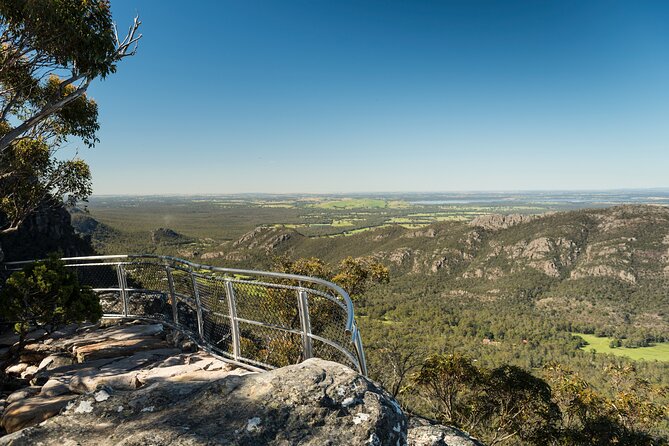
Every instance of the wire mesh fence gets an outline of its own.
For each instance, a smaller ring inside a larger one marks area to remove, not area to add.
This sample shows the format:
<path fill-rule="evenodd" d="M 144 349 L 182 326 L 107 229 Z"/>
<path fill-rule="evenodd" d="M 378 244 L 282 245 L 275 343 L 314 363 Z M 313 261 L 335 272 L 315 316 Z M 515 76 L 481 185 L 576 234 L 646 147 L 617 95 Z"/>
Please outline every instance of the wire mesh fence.
<path fill-rule="evenodd" d="M 148 255 L 125 255 L 64 258 L 67 266 L 76 269 L 81 284 L 92 287 L 99 295 L 105 317 L 139 318 L 159 321 L 173 326 L 191 337 L 212 352 L 238 363 L 267 369 L 293 364 L 314 356 L 346 364 L 362 373 L 367 373 L 362 342 L 355 322 L 352 303 L 346 292 L 336 285 L 322 279 L 279 273 L 211 267 L 171 257 Z M 6 275 L 33 261 L 5 263 L 0 275 Z"/>

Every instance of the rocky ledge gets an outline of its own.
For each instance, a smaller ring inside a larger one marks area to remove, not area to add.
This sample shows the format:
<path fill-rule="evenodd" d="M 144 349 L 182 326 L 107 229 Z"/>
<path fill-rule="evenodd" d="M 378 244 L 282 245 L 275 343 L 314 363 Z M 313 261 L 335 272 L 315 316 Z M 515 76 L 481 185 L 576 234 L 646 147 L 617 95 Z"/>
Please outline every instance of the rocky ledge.
<path fill-rule="evenodd" d="M 190 445 L 345 445 L 479 446 L 480 444 L 462 432 L 419 419 L 408 420 L 396 401 L 376 384 L 343 365 L 319 359 L 311 359 L 298 364 L 262 373 L 254 373 L 230 365 L 194 348 L 193 344 L 159 324 L 134 323 L 102 327 L 72 327 L 28 347 L 17 363 L 7 369 L 7 373 L 29 385 L 5 395 L 2 425 L 8 434 L 0 438 L 0 445 Z"/>

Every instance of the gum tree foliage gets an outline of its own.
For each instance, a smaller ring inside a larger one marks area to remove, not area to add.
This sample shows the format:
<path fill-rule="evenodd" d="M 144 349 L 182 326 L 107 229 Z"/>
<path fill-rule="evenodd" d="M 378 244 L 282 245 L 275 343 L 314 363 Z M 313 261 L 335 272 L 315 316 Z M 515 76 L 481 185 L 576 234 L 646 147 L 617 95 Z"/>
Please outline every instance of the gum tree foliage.
<path fill-rule="evenodd" d="M 478 390 L 481 386 L 482 376 L 478 369 L 468 357 L 459 353 L 450 354 L 434 354 L 425 359 L 413 377 L 413 383 L 420 394 L 430 402 L 434 416 L 442 421 L 462 427 L 469 426 L 476 423 L 470 420 L 476 400 L 479 396 Z"/>
<path fill-rule="evenodd" d="M 419 371 L 414 374 L 413 379 L 416 390 L 431 403 L 434 415 L 443 422 L 461 427 L 480 437 L 489 445 L 512 444 L 520 440 L 525 444 L 546 445 L 555 437 L 555 428 L 560 416 L 558 407 L 552 400 L 551 387 L 545 382 L 519 367 L 506 365 L 490 370 L 478 366 L 465 355 L 459 353 L 431 355 L 423 363 Z"/>
<path fill-rule="evenodd" d="M 610 388 L 610 395 L 602 395 L 577 373 L 557 363 L 551 362 L 544 367 L 545 376 L 552 388 L 554 400 L 562 412 L 559 444 L 576 445 L 608 445 L 612 444 L 642 446 L 667 445 L 666 439 L 659 438 L 662 433 L 661 423 L 669 417 L 668 408 L 657 402 L 659 393 L 666 394 L 667 388 L 654 386 L 636 375 L 634 366 L 611 364 L 605 368 Z"/>
<path fill-rule="evenodd" d="M 542 379 L 534 376 L 528 371 L 514 365 L 504 365 L 484 373 L 484 396 L 476 409 L 487 422 L 483 426 L 490 446 L 501 444 L 516 438 L 531 444 L 544 444 L 555 437 L 557 423 L 560 418 L 559 408 L 552 400 L 552 394 L 550 386 Z"/>
<path fill-rule="evenodd" d="M 388 336 L 379 342 L 366 345 L 367 359 L 369 365 L 369 369 L 374 372 L 374 379 L 380 383 L 393 397 L 397 399 L 408 388 L 407 384 L 411 375 L 419 365 L 423 358 L 424 354 L 424 350 L 419 347 L 413 348 L 408 348 L 395 336 Z"/>
<path fill-rule="evenodd" d="M 340 286 L 349 294 L 353 300 L 358 300 L 367 288 L 375 283 L 388 282 L 388 269 L 379 263 L 369 259 L 360 259 L 346 258 L 332 267 L 319 258 L 301 258 L 293 261 L 286 256 L 275 259 L 275 270 L 279 272 L 320 278 L 331 281 Z M 250 330 L 242 334 L 241 347 L 245 354 L 258 360 L 281 366 L 300 362 L 302 353 L 302 340 L 298 335 L 272 336 L 262 336 Z M 261 292 L 265 294 L 259 307 L 246 309 L 256 320 L 267 321 L 277 325 L 295 330 L 301 330 L 296 290 L 280 288 L 263 288 Z M 312 332 L 333 339 L 339 339 L 345 343 L 348 338 L 344 333 L 345 318 L 342 308 L 324 297 L 310 294 L 308 304 Z M 280 280 L 280 285 L 296 286 L 296 282 L 292 280 Z M 248 287 L 244 291 L 248 297 L 252 297 L 254 290 Z M 319 356 L 327 357 L 329 353 L 319 350 Z"/>
<path fill-rule="evenodd" d="M 25 219 L 50 196 L 59 198 L 66 196 L 70 202 L 85 199 L 91 192 L 90 170 L 84 162 L 76 157 L 70 160 L 57 160 L 56 153 L 70 137 L 78 138 L 85 145 L 92 148 L 98 140 L 95 134 L 99 128 L 97 104 L 85 94 L 93 79 L 104 78 L 115 72 L 119 61 L 134 54 L 141 35 L 137 33 L 140 22 L 136 17 L 123 40 L 119 37 L 112 19 L 109 2 L 104 0 L 0 0 L 0 213 L 4 214 L 4 221 L 0 223 L 0 234 L 16 230 Z"/>
<path fill-rule="evenodd" d="M 323 260 L 314 257 L 308 258 L 301 258 L 293 261 L 285 257 L 276 258 L 275 265 L 276 269 L 281 272 L 322 278 L 330 281 L 342 287 L 354 300 L 358 300 L 371 284 L 378 283 L 387 283 L 389 279 L 389 269 L 382 264 L 371 259 L 347 257 L 334 266 L 328 266 Z"/>
<path fill-rule="evenodd" d="M 662 427 L 668 416 L 667 407 L 657 403 L 657 393 L 667 393 L 666 388 L 656 386 L 638 378 L 633 366 L 612 364 L 606 368 L 608 389 L 597 390 L 576 373 L 556 362 L 547 363 L 543 369 L 545 379 L 532 375 L 527 369 L 507 364 L 491 369 L 480 366 L 463 354 L 433 354 L 422 363 L 419 370 L 412 376 L 413 390 L 425 399 L 434 417 L 445 423 L 458 426 L 481 438 L 487 445 L 550 445 L 583 446 L 589 445 L 656 446 L 667 444 Z"/>
<path fill-rule="evenodd" d="M 97 295 L 88 287 L 80 286 L 76 272 L 67 268 L 55 255 L 45 260 L 30 264 L 21 271 L 13 273 L 7 280 L 0 292 L 0 313 L 4 319 L 14 323 L 14 329 L 20 335 L 19 346 L 24 343 L 26 334 L 32 329 L 40 328 L 49 333 L 63 325 L 87 320 L 96 321 L 102 316 L 102 310 Z"/>

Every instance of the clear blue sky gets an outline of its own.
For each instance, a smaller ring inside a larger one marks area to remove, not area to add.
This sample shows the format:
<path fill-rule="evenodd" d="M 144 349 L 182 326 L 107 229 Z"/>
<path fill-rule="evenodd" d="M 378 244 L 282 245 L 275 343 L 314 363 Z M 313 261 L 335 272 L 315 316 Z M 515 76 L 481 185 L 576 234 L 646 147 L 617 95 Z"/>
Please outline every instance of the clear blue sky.
<path fill-rule="evenodd" d="M 202 1 L 112 0 L 113 15 L 122 30 L 137 11 L 143 22 L 143 38 L 137 55 L 121 64 L 117 74 L 92 85 L 90 93 L 99 103 L 102 128 L 98 147 L 80 152 L 93 168 L 95 194 L 406 191 L 641 188 L 669 186 L 669 1 L 499 0 L 495 1 L 348 0 Z"/>

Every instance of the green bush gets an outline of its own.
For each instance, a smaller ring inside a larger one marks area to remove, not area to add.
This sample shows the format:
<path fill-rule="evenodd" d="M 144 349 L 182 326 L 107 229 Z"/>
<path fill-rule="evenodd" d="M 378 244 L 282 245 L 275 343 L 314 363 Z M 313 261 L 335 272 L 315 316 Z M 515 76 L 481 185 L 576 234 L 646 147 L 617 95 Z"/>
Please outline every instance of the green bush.
<path fill-rule="evenodd" d="M 20 343 L 24 340 L 25 336 L 31 329 L 40 328 L 50 332 L 65 324 L 87 320 L 96 321 L 102 316 L 102 309 L 98 298 L 91 288 L 80 286 L 76 272 L 65 267 L 65 263 L 53 256 L 46 260 L 33 263 L 27 266 L 21 271 L 13 273 L 7 280 L 0 292 L 0 313 L 6 320 L 15 324 L 14 329 L 20 336 Z"/>

